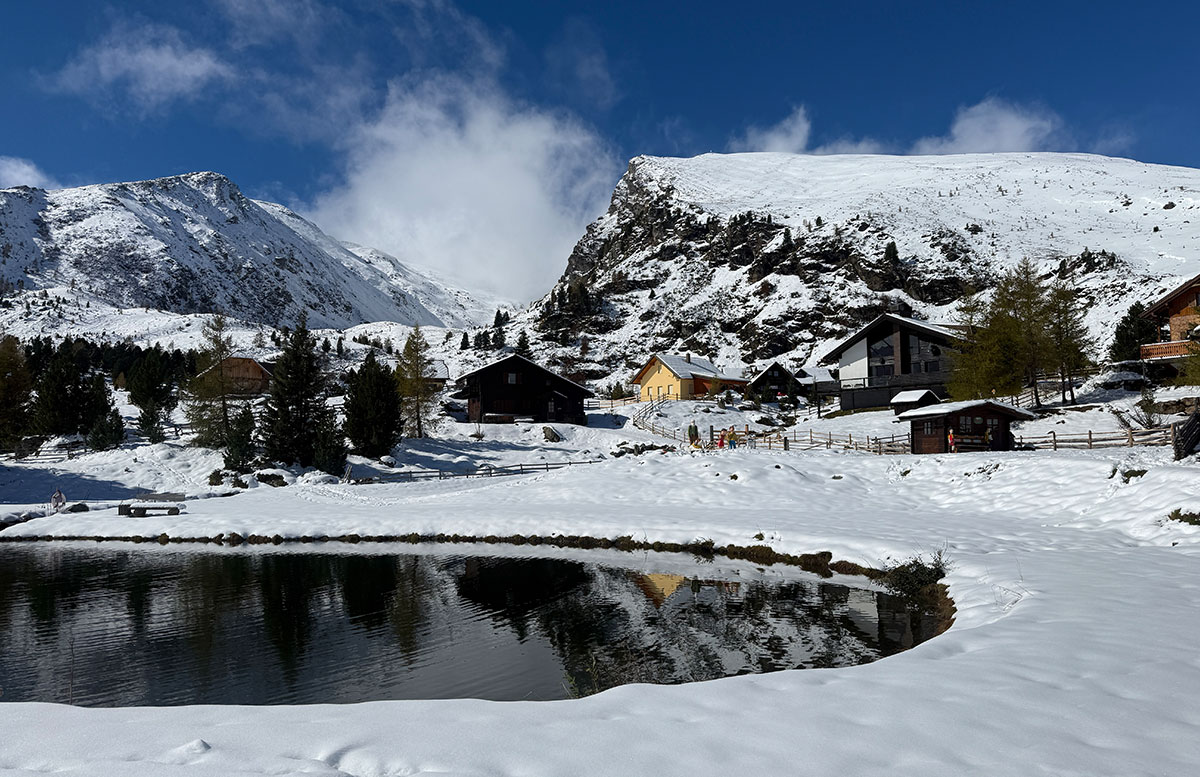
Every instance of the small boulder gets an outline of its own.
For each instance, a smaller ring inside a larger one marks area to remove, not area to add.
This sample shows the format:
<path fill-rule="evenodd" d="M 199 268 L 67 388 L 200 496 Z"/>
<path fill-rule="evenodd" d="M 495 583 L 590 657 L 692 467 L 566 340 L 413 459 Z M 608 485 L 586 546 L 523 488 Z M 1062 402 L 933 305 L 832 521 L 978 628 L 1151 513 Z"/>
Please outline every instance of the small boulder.
<path fill-rule="evenodd" d="M 555 443 L 561 442 L 563 438 L 553 427 L 547 426 L 543 426 L 543 432 L 544 438 L 546 442 Z"/>
<path fill-rule="evenodd" d="M 71 513 L 80 513 L 89 511 L 89 507 L 83 501 L 66 507 L 64 512 Z"/>
<path fill-rule="evenodd" d="M 379 458 L 379 463 L 386 466 L 391 467 L 396 467 L 396 462 L 395 458 L 389 455 L 386 455 Z"/>

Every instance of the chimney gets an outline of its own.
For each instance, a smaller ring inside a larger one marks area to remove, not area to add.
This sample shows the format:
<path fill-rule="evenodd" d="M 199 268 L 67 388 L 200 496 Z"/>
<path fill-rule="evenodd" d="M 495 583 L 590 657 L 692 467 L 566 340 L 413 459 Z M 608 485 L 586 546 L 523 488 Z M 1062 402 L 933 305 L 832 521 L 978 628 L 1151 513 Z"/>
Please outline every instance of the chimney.
<path fill-rule="evenodd" d="M 691 362 L 691 356 L 689 351 L 685 355 L 685 361 L 690 364 Z"/>

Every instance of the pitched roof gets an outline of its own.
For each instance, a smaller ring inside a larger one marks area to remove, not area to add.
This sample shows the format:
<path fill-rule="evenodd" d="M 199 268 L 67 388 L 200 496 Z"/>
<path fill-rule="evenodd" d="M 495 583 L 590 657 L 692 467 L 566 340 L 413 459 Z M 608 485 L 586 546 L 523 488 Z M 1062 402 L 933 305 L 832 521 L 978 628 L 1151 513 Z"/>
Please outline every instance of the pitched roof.
<path fill-rule="evenodd" d="M 632 382 L 639 383 L 641 376 L 655 359 L 679 379 L 710 378 L 726 382 L 739 383 L 746 383 L 747 379 L 726 375 L 710 361 L 696 356 L 682 356 L 658 353 L 654 355 L 638 373 Z"/>
<path fill-rule="evenodd" d="M 917 329 L 945 340 L 962 340 L 962 334 L 955 329 L 954 325 L 933 323 L 901 316 L 891 313 L 884 313 L 856 331 L 845 339 L 837 346 L 823 357 L 820 361 L 827 362 L 838 357 L 869 330 L 884 320 L 889 320 L 912 328 Z"/>
<path fill-rule="evenodd" d="M 750 383 L 754 383 L 765 376 L 770 369 L 775 368 L 783 371 L 788 378 L 792 378 L 794 377 L 793 373 L 777 361 L 773 361 L 759 371 L 750 379 Z"/>
<path fill-rule="evenodd" d="M 1160 311 L 1165 312 L 1170 302 L 1177 297 L 1190 289 L 1195 285 L 1200 284 L 1200 275 L 1197 275 L 1184 282 L 1146 308 L 1142 315 L 1143 318 L 1149 318 L 1154 316 Z"/>
<path fill-rule="evenodd" d="M 594 396 L 593 392 L 586 388 L 519 354 L 512 353 L 492 361 L 470 372 L 463 374 L 456 379 L 456 383 L 461 382 L 465 379 L 478 373 L 482 372 L 512 359 L 518 359 L 543 371 L 564 382 L 582 390 L 586 396 Z"/>
<path fill-rule="evenodd" d="M 928 389 L 915 389 L 898 392 L 891 400 L 889 404 L 893 405 L 910 403 L 920 401 L 927 394 L 933 395 L 937 399 L 936 394 Z"/>
<path fill-rule="evenodd" d="M 936 417 L 949 415 L 978 407 L 988 407 L 1011 417 L 1016 420 L 1030 420 L 1038 418 L 1034 413 L 1011 405 L 993 400 L 968 400 L 959 402 L 941 403 L 927 406 L 906 411 L 896 416 L 896 420 L 912 420 L 928 417 Z"/>

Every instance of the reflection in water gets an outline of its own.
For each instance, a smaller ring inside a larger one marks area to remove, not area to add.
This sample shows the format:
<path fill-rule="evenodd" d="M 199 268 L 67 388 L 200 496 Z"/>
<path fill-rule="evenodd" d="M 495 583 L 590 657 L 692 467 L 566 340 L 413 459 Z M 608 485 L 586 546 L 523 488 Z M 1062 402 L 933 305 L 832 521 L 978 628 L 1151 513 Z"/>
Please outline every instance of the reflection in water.
<path fill-rule="evenodd" d="M 748 565 L 690 564 L 675 557 L 604 557 L 606 565 L 563 559 L 433 555 L 384 555 L 242 551 L 196 552 L 8 545 L 0 569 L 0 700 L 49 701 L 98 706 L 222 703 L 283 704 L 422 698 L 550 699 L 589 693 L 629 682 L 674 683 L 793 668 L 845 666 L 868 662 L 911 646 L 937 633 L 942 625 L 932 616 L 909 613 L 894 597 L 794 575 L 764 575 Z"/>

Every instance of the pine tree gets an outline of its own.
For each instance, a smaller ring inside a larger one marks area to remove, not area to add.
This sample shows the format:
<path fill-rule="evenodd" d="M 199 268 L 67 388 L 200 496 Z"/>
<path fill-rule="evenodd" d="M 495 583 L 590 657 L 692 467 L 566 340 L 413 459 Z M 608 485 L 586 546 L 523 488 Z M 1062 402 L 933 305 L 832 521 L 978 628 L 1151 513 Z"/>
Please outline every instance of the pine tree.
<path fill-rule="evenodd" d="M 331 342 L 327 336 L 322 341 L 321 348 L 324 353 L 329 353 L 332 348 Z"/>
<path fill-rule="evenodd" d="M 336 342 L 335 351 L 338 358 L 344 357 L 344 337 L 339 337 Z"/>
<path fill-rule="evenodd" d="M 1026 385 L 1033 385 L 1034 403 L 1040 406 L 1041 402 L 1037 380 L 1040 372 L 1045 369 L 1050 346 L 1046 323 L 1048 319 L 1048 306 L 1046 294 L 1039 280 L 1036 268 L 1030 259 L 1024 258 L 1014 267 L 1002 275 L 996 287 L 989 313 L 989 327 L 995 327 L 1011 343 L 1013 360 L 1023 376 Z"/>
<path fill-rule="evenodd" d="M 1157 340 L 1159 335 L 1157 324 L 1143 317 L 1146 307 L 1138 301 L 1132 305 L 1118 323 L 1114 331 L 1114 338 L 1108 350 L 1108 358 L 1114 362 L 1140 360 L 1140 346 Z"/>
<path fill-rule="evenodd" d="M 890 241 L 886 246 L 884 251 L 883 260 L 886 265 L 894 266 L 899 264 L 899 257 L 897 245 L 894 241 Z"/>
<path fill-rule="evenodd" d="M 500 328 L 495 330 L 492 339 L 492 348 L 498 350 L 504 348 L 506 344 L 506 337 L 504 329 Z"/>
<path fill-rule="evenodd" d="M 231 377 L 221 366 L 224 361 L 233 356 L 233 340 L 228 331 L 227 319 L 222 314 L 217 314 L 205 322 L 202 332 L 202 344 L 197 357 L 197 373 L 188 384 L 184 411 L 195 432 L 194 445 L 213 448 L 225 448 L 229 442 L 235 403 L 233 398 L 234 386 Z"/>
<path fill-rule="evenodd" d="M 528 359 L 532 358 L 532 352 L 530 342 L 526 332 L 523 329 L 519 334 L 514 353 Z"/>
<path fill-rule="evenodd" d="M 414 327 L 399 356 L 396 371 L 397 384 L 404 407 L 406 433 L 409 437 L 422 438 L 434 429 L 437 402 L 436 392 L 429 379 L 435 377 L 434 366 L 429 354 L 429 349 L 419 327 Z"/>
<path fill-rule="evenodd" d="M 264 407 L 262 426 L 262 440 L 265 455 L 270 459 L 287 463 L 297 462 L 302 466 L 312 466 L 316 460 L 318 431 L 324 431 L 336 436 L 336 423 L 329 418 L 334 412 L 325 403 L 326 377 L 321 367 L 315 339 L 302 318 L 295 330 L 289 333 L 272 376 L 270 393 Z"/>
<path fill-rule="evenodd" d="M 0 448 L 12 448 L 25 433 L 28 423 L 29 408 L 31 403 L 33 382 L 21 345 L 15 337 L 6 335 L 0 338 Z"/>
<path fill-rule="evenodd" d="M 244 404 L 233 414 L 226 442 L 226 451 L 224 455 L 224 468 L 238 472 L 245 472 L 249 470 L 257 451 L 254 441 L 255 419 L 250 404 Z"/>
<path fill-rule="evenodd" d="M 460 351 L 468 350 L 471 346 L 470 341 L 468 335 L 466 331 L 464 331 L 462 337 L 460 345 Z"/>
<path fill-rule="evenodd" d="M 126 384 L 131 402 L 140 409 L 138 424 L 140 432 L 153 444 L 165 440 L 164 424 L 177 402 L 174 392 L 174 367 L 159 348 L 155 347 L 147 351 L 130 369 Z"/>
<path fill-rule="evenodd" d="M 313 459 L 312 465 L 324 472 L 334 475 L 341 475 L 345 467 L 348 450 L 343 431 L 338 426 L 336 416 L 332 411 L 324 414 L 319 418 L 315 429 Z"/>
<path fill-rule="evenodd" d="M 87 435 L 87 443 L 90 448 L 97 450 L 105 450 L 117 447 L 124 441 L 125 431 L 123 421 L 116 407 L 110 407 L 108 411 L 93 423 Z"/>
<path fill-rule="evenodd" d="M 59 347 L 41 372 L 36 383 L 36 395 L 32 407 L 32 424 L 38 433 L 49 435 L 69 435 L 88 430 L 89 426 L 82 426 L 83 417 L 82 408 L 86 400 L 87 388 L 84 384 L 84 376 L 69 346 L 64 343 Z M 94 423 L 95 418 L 88 418 Z"/>
<path fill-rule="evenodd" d="M 367 457 L 378 457 L 389 453 L 399 437 L 402 429 L 401 405 L 396 376 L 390 368 L 377 362 L 373 353 L 368 353 L 362 367 L 348 376 L 344 412 L 345 418 L 344 431 L 355 451 Z"/>

